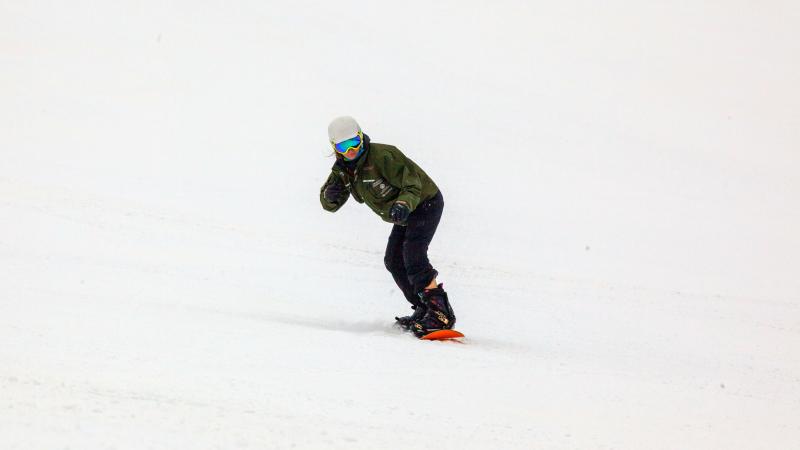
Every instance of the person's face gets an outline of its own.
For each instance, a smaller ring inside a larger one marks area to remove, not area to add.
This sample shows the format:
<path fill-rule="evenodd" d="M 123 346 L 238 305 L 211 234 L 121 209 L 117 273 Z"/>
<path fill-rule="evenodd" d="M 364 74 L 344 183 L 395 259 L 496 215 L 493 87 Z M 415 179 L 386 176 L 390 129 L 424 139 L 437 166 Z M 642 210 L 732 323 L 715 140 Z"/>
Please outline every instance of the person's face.
<path fill-rule="evenodd" d="M 360 144 L 357 148 L 353 147 L 352 146 L 349 150 L 342 154 L 345 160 L 351 160 L 355 159 L 359 152 L 361 148 Z"/>
<path fill-rule="evenodd" d="M 338 143 L 334 146 L 337 152 L 343 156 L 345 160 L 352 160 L 356 158 L 359 152 L 363 147 L 363 142 L 360 134 L 352 138 Z"/>

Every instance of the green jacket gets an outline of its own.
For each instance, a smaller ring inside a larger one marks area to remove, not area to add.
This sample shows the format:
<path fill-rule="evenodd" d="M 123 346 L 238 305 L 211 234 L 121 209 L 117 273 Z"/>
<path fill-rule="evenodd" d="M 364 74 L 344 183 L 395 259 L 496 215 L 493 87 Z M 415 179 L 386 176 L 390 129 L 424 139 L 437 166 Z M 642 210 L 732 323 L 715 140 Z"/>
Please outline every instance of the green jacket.
<path fill-rule="evenodd" d="M 334 212 L 341 208 L 351 195 L 360 203 L 365 203 L 386 222 L 392 222 L 389 216 L 389 210 L 396 201 L 404 201 L 412 212 L 422 202 L 436 195 L 439 189 L 421 168 L 394 146 L 376 143 L 368 143 L 368 149 L 361 156 L 353 169 L 348 169 L 341 159 L 337 158 L 328 178 L 320 190 L 320 202 L 325 210 Z M 324 197 L 324 192 L 327 186 L 337 182 L 347 188 L 336 202 L 329 202 Z"/>

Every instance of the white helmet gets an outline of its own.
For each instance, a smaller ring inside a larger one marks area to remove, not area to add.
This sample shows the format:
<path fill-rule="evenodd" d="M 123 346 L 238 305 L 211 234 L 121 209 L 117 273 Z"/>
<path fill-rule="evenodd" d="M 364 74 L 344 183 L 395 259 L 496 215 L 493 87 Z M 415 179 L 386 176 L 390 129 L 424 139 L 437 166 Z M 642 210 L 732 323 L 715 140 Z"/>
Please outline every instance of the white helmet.
<path fill-rule="evenodd" d="M 356 136 L 361 133 L 361 129 L 355 119 L 349 116 L 342 116 L 334 119 L 330 124 L 328 128 L 328 134 L 330 141 L 334 144 L 339 143 Z"/>

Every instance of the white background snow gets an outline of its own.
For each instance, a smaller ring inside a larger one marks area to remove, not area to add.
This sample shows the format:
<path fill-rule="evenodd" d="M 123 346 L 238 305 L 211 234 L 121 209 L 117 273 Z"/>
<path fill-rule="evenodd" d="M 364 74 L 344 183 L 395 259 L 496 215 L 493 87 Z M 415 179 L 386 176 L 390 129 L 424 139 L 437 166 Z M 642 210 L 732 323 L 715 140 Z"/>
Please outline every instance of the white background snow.
<path fill-rule="evenodd" d="M 0 449 L 276 449 L 293 448 L 386 449 L 800 449 L 800 112 L 800 4 L 794 1 L 751 2 L 559 1 L 316 2 L 312 1 L 0 1 Z M 381 262 L 390 226 L 352 200 L 336 215 L 321 210 L 317 193 L 332 164 L 326 133 L 329 120 L 344 113 L 355 116 L 374 141 L 397 145 L 442 187 L 446 211 L 429 253 L 451 297 L 465 344 L 420 342 L 392 328 L 393 316 L 410 311 Z"/>

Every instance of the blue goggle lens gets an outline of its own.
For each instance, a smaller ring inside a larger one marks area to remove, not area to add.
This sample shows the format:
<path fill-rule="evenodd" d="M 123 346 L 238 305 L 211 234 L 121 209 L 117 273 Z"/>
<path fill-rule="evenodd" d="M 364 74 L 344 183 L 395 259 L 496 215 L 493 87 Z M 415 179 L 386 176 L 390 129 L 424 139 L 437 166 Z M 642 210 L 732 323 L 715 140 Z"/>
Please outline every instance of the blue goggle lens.
<path fill-rule="evenodd" d="M 356 136 L 356 137 L 343 141 L 339 143 L 335 144 L 336 151 L 340 153 L 345 153 L 351 148 L 356 148 L 361 145 L 361 140 L 360 136 Z"/>

